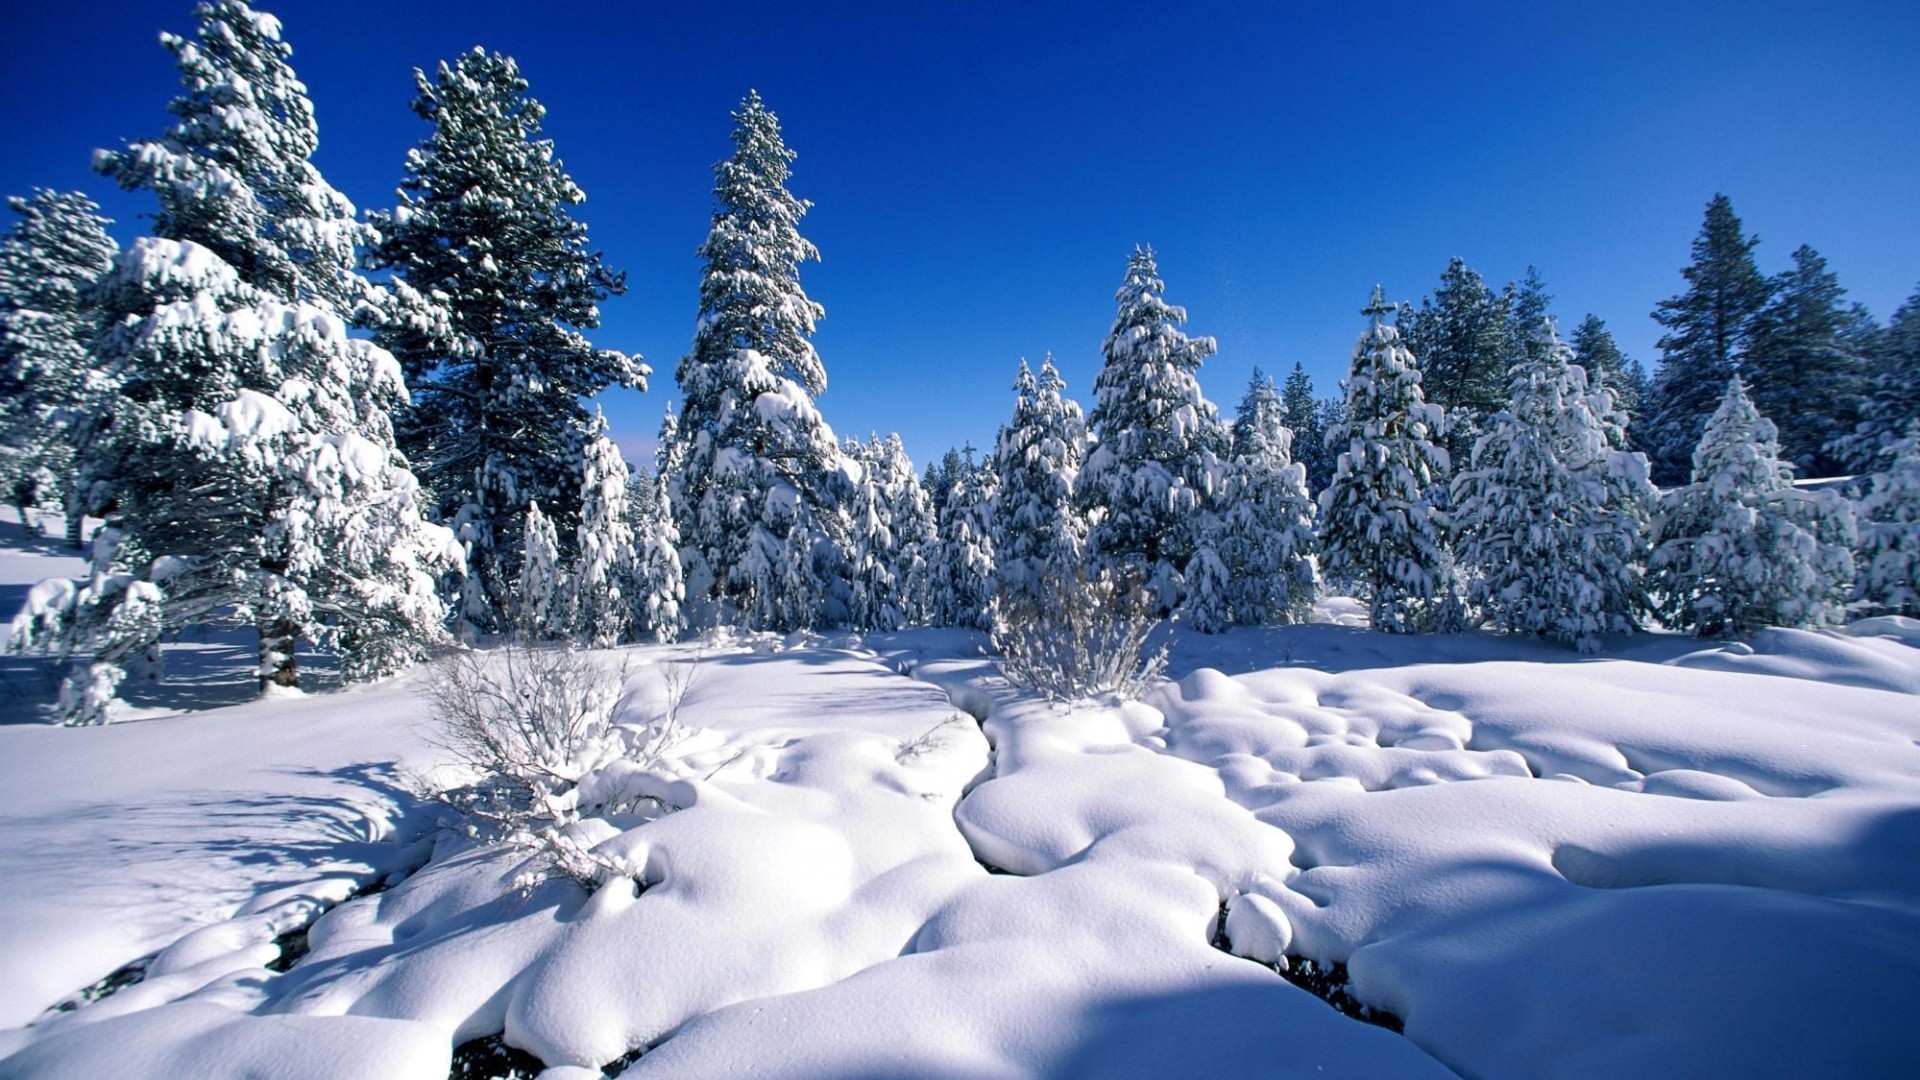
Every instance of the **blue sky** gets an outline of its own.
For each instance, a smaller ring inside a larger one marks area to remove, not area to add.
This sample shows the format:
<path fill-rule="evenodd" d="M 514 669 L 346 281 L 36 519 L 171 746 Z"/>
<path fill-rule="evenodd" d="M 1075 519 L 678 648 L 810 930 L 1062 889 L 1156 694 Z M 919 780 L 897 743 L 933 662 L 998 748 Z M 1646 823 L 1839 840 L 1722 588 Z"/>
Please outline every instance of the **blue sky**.
<path fill-rule="evenodd" d="M 918 462 L 964 440 L 986 446 L 1008 411 L 1016 361 L 1053 351 L 1075 395 L 1086 403 L 1128 251 L 1140 241 L 1157 247 L 1169 295 L 1221 349 L 1202 374 L 1209 395 L 1230 411 L 1255 364 L 1279 376 L 1301 361 L 1325 395 L 1344 371 L 1369 288 L 1378 280 L 1394 299 L 1418 299 L 1456 253 L 1497 283 L 1539 266 L 1564 324 L 1598 312 L 1630 353 L 1653 366 L 1653 304 L 1676 291 L 1706 200 L 1724 190 L 1761 244 L 1762 269 L 1780 270 L 1803 241 L 1823 252 L 1851 294 L 1884 320 L 1920 281 L 1920 18 L 1909 3 L 1535 4 L 874 4 L 442 3 L 286 0 L 261 5 L 281 17 L 322 123 L 321 168 L 362 207 L 390 205 L 404 154 L 426 131 L 409 110 L 411 71 L 479 44 L 515 55 L 549 112 L 548 132 L 590 200 L 581 213 L 610 262 L 629 271 L 631 292 L 606 303 L 599 344 L 642 352 L 657 371 L 651 394 L 608 394 L 607 411 L 629 450 L 641 450 L 673 393 L 671 370 L 690 339 L 713 163 L 728 151 L 729 113 L 749 86 L 761 90 L 799 155 L 792 189 L 818 204 L 804 226 L 825 257 L 803 280 L 828 313 L 817 339 L 832 384 L 820 404 L 841 435 L 898 429 Z M 151 196 L 118 194 L 86 169 L 91 149 L 161 132 L 176 76 L 155 34 L 193 26 L 187 0 L 76 0 L 12 11 L 0 54 L 0 192 L 48 186 L 89 190 L 132 236 Z"/>

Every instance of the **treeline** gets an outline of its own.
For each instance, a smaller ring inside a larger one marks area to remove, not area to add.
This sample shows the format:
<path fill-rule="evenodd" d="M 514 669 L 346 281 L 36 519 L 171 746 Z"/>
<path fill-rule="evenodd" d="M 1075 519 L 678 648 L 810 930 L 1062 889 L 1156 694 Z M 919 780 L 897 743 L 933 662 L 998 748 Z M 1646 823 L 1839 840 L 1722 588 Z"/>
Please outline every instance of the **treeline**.
<path fill-rule="evenodd" d="M 87 577 L 36 586 L 11 641 L 71 660 L 60 714 L 73 723 L 102 719 L 129 670 L 155 670 L 163 638 L 208 622 L 257 628 L 262 686 L 295 686 L 299 642 L 336 649 L 350 678 L 395 671 L 447 641 L 503 634 L 600 646 L 674 638 L 690 625 L 883 629 L 929 624 L 986 628 L 1089 580 L 1198 630 L 1302 620 L 1329 582 L 1366 600 L 1376 627 L 1406 631 L 1493 624 L 1582 644 L 1657 616 L 1704 632 L 1829 621 L 1848 606 L 1913 613 L 1920 574 L 1920 470 L 1908 425 L 1916 411 L 1915 300 L 1884 329 L 1851 307 L 1810 251 L 1779 279 L 1762 279 L 1725 199 L 1714 200 L 1682 294 L 1661 305 L 1663 364 L 1650 381 L 1590 315 L 1563 344 L 1538 275 L 1496 291 L 1457 259 L 1418 308 L 1374 298 L 1339 399 L 1317 399 L 1302 367 L 1279 388 L 1257 372 L 1230 421 L 1202 393 L 1197 373 L 1216 345 L 1187 333 L 1148 249 L 1129 261 L 1089 414 L 1073 401 L 1052 362 L 1018 368 L 1013 414 L 983 458 L 957 450 L 919 476 L 896 436 L 840 441 L 814 404 L 828 377 L 811 337 L 822 310 L 800 287 L 801 266 L 819 255 L 799 229 L 809 205 L 787 189 L 793 155 L 757 94 L 734 112 L 733 154 L 718 164 L 694 342 L 675 370 L 680 405 L 664 417 L 654 469 L 633 476 L 585 401 L 607 386 L 647 387 L 647 364 L 589 341 L 601 302 L 625 288 L 570 212 L 584 197 L 541 132 L 544 113 L 511 59 L 477 49 L 416 78 L 414 110 L 431 129 L 401 165 L 397 206 L 361 215 L 312 165 L 318 130 L 277 21 L 235 0 L 200 5 L 196 37 L 163 37 L 183 76 L 169 129 L 95 158 L 101 173 L 156 198 L 151 233 L 118 252 L 89 200 L 46 192 L 11 202 L 21 219 L 0 246 L 5 485 L 20 507 L 60 506 L 76 544 L 83 519 L 100 517 Z M 1792 487 L 1791 472 L 1834 461 L 1876 473 L 1863 502 Z M 1793 388 L 1792 430 L 1779 439 L 1757 410 Z"/>

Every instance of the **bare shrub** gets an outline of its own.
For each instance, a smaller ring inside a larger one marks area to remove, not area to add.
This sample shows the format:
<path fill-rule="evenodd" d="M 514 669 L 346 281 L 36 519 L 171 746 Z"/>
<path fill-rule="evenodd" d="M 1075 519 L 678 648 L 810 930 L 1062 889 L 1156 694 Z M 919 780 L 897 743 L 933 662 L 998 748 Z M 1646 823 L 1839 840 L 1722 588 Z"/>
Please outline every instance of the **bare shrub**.
<path fill-rule="evenodd" d="M 1129 699 L 1137 697 L 1167 668 L 1167 646 L 1146 652 L 1147 639 L 1158 623 L 1147 591 L 1138 583 L 1121 579 L 1106 570 L 1091 578 L 1079 567 L 1065 573 L 1050 573 L 1035 591 L 1015 593 L 996 602 L 991 640 L 997 667 L 1009 681 L 1057 701 L 1084 700 L 1110 692 Z"/>
<path fill-rule="evenodd" d="M 694 664 L 673 662 L 662 669 L 668 683 L 664 711 L 643 727 L 615 724 L 616 709 L 628 672 L 627 665 L 561 645 L 512 642 L 490 650 L 457 652 L 440 661 L 424 689 L 439 725 L 437 742 L 472 780 L 457 786 L 425 785 L 427 795 L 460 813 L 475 838 L 524 850 L 537 857 L 528 884 L 558 874 L 590 889 L 629 872 L 593 850 L 608 830 L 587 826 L 589 820 L 625 815 L 658 816 L 673 808 L 628 784 L 591 783 L 598 771 L 623 761 L 651 768 L 682 735 L 677 712 L 693 679 Z"/>

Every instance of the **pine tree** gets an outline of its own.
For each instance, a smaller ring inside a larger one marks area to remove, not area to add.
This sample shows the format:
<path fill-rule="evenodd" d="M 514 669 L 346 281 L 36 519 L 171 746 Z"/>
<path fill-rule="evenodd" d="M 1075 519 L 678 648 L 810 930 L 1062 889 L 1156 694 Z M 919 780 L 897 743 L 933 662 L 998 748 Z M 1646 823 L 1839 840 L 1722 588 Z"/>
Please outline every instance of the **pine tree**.
<path fill-rule="evenodd" d="M 1853 575 L 1854 514 L 1850 503 L 1832 491 L 1803 491 L 1792 487 L 1791 466 L 1780 460 L 1775 425 L 1760 415 L 1736 375 L 1706 427 L 1695 453 L 1691 485 L 1662 492 L 1648 572 L 1662 618 L 1673 628 L 1690 627 L 1699 635 L 1744 634 L 1767 625 L 1796 626 L 1820 625 L 1840 618 Z"/>
<path fill-rule="evenodd" d="M 397 209 L 372 216 L 380 235 L 372 259 L 421 294 L 435 296 L 445 310 L 443 323 L 388 325 L 378 338 L 400 360 L 415 399 L 401 419 L 402 442 L 435 498 L 440 519 L 454 523 L 468 552 L 461 616 L 468 633 L 499 628 L 509 607 L 506 584 L 519 578 L 526 508 L 538 499 L 561 534 L 571 539 L 580 520 L 579 453 L 590 435 L 590 416 L 581 401 L 611 384 L 644 389 L 649 368 L 636 356 L 594 347 L 580 332 L 599 326 L 598 302 L 624 291 L 624 279 L 589 249 L 585 226 L 570 214 L 585 198 L 541 133 L 545 112 L 511 58 L 474 49 L 430 76 L 416 68 L 414 111 L 434 129 L 407 160 Z"/>
<path fill-rule="evenodd" d="M 1920 288 L 1898 309 L 1884 332 L 1873 335 L 1866 344 L 1868 393 L 1861 405 L 1861 418 L 1852 431 L 1836 439 L 1828 451 L 1847 468 L 1857 473 L 1887 472 L 1908 424 L 1920 414 Z"/>
<path fill-rule="evenodd" d="M 1019 593 L 1037 600 L 1047 576 L 1061 577 L 1080 561 L 1087 526 L 1074 504 L 1074 488 L 1085 456 L 1086 434 L 1080 406 L 1065 395 L 1065 384 L 1048 355 L 1036 377 L 1022 359 L 1014 387 L 1017 396 L 1012 418 L 1002 430 L 991 463 L 998 477 L 993 510 L 994 542 L 1002 593 Z"/>
<path fill-rule="evenodd" d="M 1543 319 L 1526 359 L 1513 369 L 1509 405 L 1476 443 L 1470 469 L 1457 474 L 1452 485 L 1459 560 L 1476 571 L 1471 598 L 1508 631 L 1542 634 L 1593 652 L 1601 634 L 1630 631 L 1642 603 L 1639 563 L 1644 557 L 1654 492 L 1647 478 L 1644 457 L 1626 452 L 1623 419 L 1606 389 L 1589 389 L 1586 371 L 1573 362 L 1572 350 L 1558 341 L 1550 319 Z"/>
<path fill-rule="evenodd" d="M 1185 593 L 1179 610 L 1183 625 L 1198 632 L 1208 634 L 1218 633 L 1228 628 L 1234 620 L 1233 579 L 1218 550 L 1217 526 L 1210 524 L 1200 530 L 1194 553 L 1184 569 Z"/>
<path fill-rule="evenodd" d="M 1347 417 L 1329 436 L 1330 445 L 1339 449 L 1332 481 L 1320 498 L 1322 568 L 1329 578 L 1353 584 L 1368 601 L 1372 626 L 1391 633 L 1419 629 L 1431 605 L 1448 590 L 1447 518 L 1436 505 L 1448 468 L 1448 454 L 1435 441 L 1444 431 L 1444 412 L 1424 399 L 1419 363 L 1383 316 L 1394 310 L 1377 285 L 1364 313 L 1372 322 L 1357 342 L 1346 386 Z"/>
<path fill-rule="evenodd" d="M 1232 455 L 1228 465 L 1211 542 L 1226 575 L 1225 598 L 1235 622 L 1250 625 L 1305 622 L 1317 594 L 1313 504 L 1308 494 L 1305 467 L 1290 458 L 1296 434 L 1285 425 L 1286 408 L 1270 381 L 1256 367 L 1233 424 Z"/>
<path fill-rule="evenodd" d="M 1783 455 L 1802 475 L 1825 476 L 1837 474 L 1843 466 L 1825 453 L 1824 446 L 1855 428 L 1864 387 L 1866 361 L 1849 338 L 1853 315 L 1843 303 L 1844 290 L 1819 253 L 1804 244 L 1793 253 L 1794 267 L 1773 280 L 1773 299 L 1756 314 L 1750 354 L 1747 360 L 1756 407 L 1764 414 L 1790 418 L 1781 434 Z"/>
<path fill-rule="evenodd" d="M 993 541 L 994 474 L 991 469 L 965 461 L 953 472 L 947 500 L 940 513 L 939 544 L 932 563 L 932 593 L 937 624 L 985 630 L 991 629 L 996 571 L 996 554 Z"/>
<path fill-rule="evenodd" d="M 1228 448 L 1228 438 L 1212 404 L 1203 396 L 1197 377 L 1199 365 L 1217 349 L 1212 338 L 1190 338 L 1180 329 L 1186 320 L 1185 309 L 1166 303 L 1151 248 L 1136 248 L 1117 298 L 1119 311 L 1103 347 L 1105 362 L 1095 384 L 1096 405 L 1089 420 L 1095 439 L 1077 484 L 1076 499 L 1091 521 L 1087 547 L 1098 565 L 1129 579 L 1145 582 L 1162 611 L 1179 605 L 1181 571 L 1195 553 L 1200 514 L 1209 507 Z"/>
<path fill-rule="evenodd" d="M 812 403 L 827 381 L 810 336 L 823 311 L 800 287 L 799 267 L 819 254 L 799 233 L 799 221 L 811 204 L 786 190 L 794 153 L 782 142 L 777 119 L 752 92 L 735 114 L 732 157 L 715 166 L 714 215 L 700 253 L 705 262 L 696 335 L 676 374 L 684 399 L 680 423 L 688 450 L 670 491 L 683 541 L 689 596 L 696 603 L 715 601 L 739 611 L 771 611 L 782 606 L 763 592 L 786 579 L 773 571 L 797 516 L 831 530 L 843 519 L 844 483 L 836 439 Z M 834 542 L 844 539 L 816 531 L 815 540 Z"/>
<path fill-rule="evenodd" d="M 637 474 L 630 478 L 629 510 L 636 549 L 636 581 L 631 622 L 635 630 L 662 644 L 676 640 L 686 625 L 683 610 L 685 592 L 679 550 L 679 537 L 670 502 L 669 478 L 677 473 L 684 447 L 679 435 L 675 413 L 669 408 L 660 430 L 654 475 Z"/>
<path fill-rule="evenodd" d="M 1305 467 L 1309 493 L 1322 491 L 1331 478 L 1333 460 L 1326 443 L 1327 421 L 1324 403 L 1314 397 L 1312 380 L 1297 361 L 1283 388 L 1282 397 L 1287 425 L 1295 432 L 1292 449 L 1293 458 Z"/>
<path fill-rule="evenodd" d="M 1859 503 L 1858 597 L 1871 612 L 1920 617 L 1920 418 L 1910 422 L 1906 436 L 1894 444 L 1887 469 L 1872 475 L 1869 490 Z"/>
<path fill-rule="evenodd" d="M 1658 303 L 1652 317 L 1669 331 L 1656 343 L 1662 354 L 1645 439 L 1656 483 L 1667 485 L 1685 482 L 1691 455 L 1730 378 L 1742 372 L 1753 331 L 1754 319 L 1770 298 L 1770 285 L 1757 268 L 1752 252 L 1760 239 L 1746 236 L 1727 196 L 1717 194 L 1707 207 L 1702 230 L 1692 243 L 1692 263 L 1681 270 L 1688 291 Z"/>
<path fill-rule="evenodd" d="M 120 255 L 97 289 L 107 328 L 94 350 L 114 395 L 87 423 L 80 473 L 89 508 L 107 513 L 87 581 L 49 589 L 24 613 L 19 640 L 80 661 L 63 690 L 60 712 L 70 723 L 102 720 L 129 658 L 156 653 L 160 636 L 205 623 L 240 622 L 258 629 L 262 688 L 297 684 L 296 643 L 303 638 L 338 648 L 349 679 L 387 673 L 419 657 L 442 634 L 436 577 L 451 570 L 451 536 L 423 522 L 417 482 L 394 447 L 389 411 L 406 401 L 399 367 L 385 350 L 347 333 L 347 309 L 385 309 L 390 301 L 356 273 L 353 245 L 364 234 L 349 205 L 306 160 L 317 141 L 311 113 L 275 21 L 234 1 L 201 5 L 197 41 L 167 36 L 187 91 L 171 106 L 179 121 L 165 137 L 97 155 L 95 164 L 127 186 L 153 189 L 161 206 L 155 230 Z"/>
<path fill-rule="evenodd" d="M 1522 281 L 1508 283 L 1503 290 L 1507 316 L 1507 343 L 1503 353 L 1512 364 L 1533 356 L 1542 344 L 1538 331 L 1542 321 L 1549 317 L 1552 297 L 1546 291 L 1544 279 L 1535 266 L 1529 265 Z"/>
<path fill-rule="evenodd" d="M 1584 369 L 1589 392 L 1606 389 L 1613 394 L 1615 405 L 1625 417 L 1629 442 L 1632 449 L 1645 450 L 1639 441 L 1644 408 L 1648 402 L 1651 388 L 1643 366 L 1623 353 L 1601 319 L 1589 313 L 1578 326 L 1568 343 L 1573 350 L 1575 362 Z"/>
<path fill-rule="evenodd" d="M 551 519 L 542 513 L 537 502 L 529 502 L 523 527 L 524 557 L 520 562 L 517 595 L 517 631 L 524 640 L 540 640 L 560 636 L 565 630 L 568 621 L 563 608 L 566 584 L 562 577 L 557 529 Z"/>
<path fill-rule="evenodd" d="M 1453 457 L 1465 462 L 1486 418 L 1505 405 L 1505 377 L 1510 358 L 1509 321 L 1513 296 L 1493 291 L 1478 274 L 1457 256 L 1449 262 L 1433 295 L 1423 299 L 1417 313 L 1403 306 L 1397 330 L 1408 351 L 1420 358 L 1423 391 L 1429 403 L 1442 407 L 1448 419 L 1447 449 Z"/>
<path fill-rule="evenodd" d="M 903 626 L 932 621 L 933 563 L 938 542 L 935 510 L 922 483 L 915 477 L 913 465 L 898 434 L 890 434 L 881 444 L 877 460 L 878 483 L 886 501 L 885 511 L 893 541 L 893 572 L 895 599 Z"/>
<path fill-rule="evenodd" d="M 638 556 L 629 503 L 629 470 L 615 443 L 608 437 L 604 418 L 596 414 L 592 437 L 585 445 L 581 462 L 581 516 L 576 535 L 577 569 L 571 580 L 568 610 L 573 635 L 595 648 L 606 648 L 628 639 L 638 575 Z"/>
<path fill-rule="evenodd" d="M 0 494 L 18 506 L 23 524 L 31 523 L 30 509 L 53 504 L 70 510 L 67 535 L 77 548 L 81 522 L 74 486 L 75 446 L 85 416 L 96 409 L 110 391 L 88 352 L 91 341 L 101 326 L 92 286 L 109 269 L 117 249 L 95 204 L 81 194 L 37 190 L 31 198 L 8 198 L 8 205 L 20 218 L 0 241 Z"/>

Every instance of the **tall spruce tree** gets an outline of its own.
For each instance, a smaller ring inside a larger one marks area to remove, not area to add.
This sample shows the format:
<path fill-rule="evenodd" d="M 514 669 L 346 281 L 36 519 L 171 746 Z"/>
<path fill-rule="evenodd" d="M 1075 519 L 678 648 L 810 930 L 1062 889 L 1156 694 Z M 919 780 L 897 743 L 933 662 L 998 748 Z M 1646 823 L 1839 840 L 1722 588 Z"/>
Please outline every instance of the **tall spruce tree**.
<path fill-rule="evenodd" d="M 355 270 L 354 244 L 366 235 L 347 203 L 309 162 L 317 129 L 276 20 L 231 0 L 199 6 L 197 38 L 162 37 L 180 67 L 184 93 L 171 104 L 177 123 L 165 136 L 96 156 L 96 166 L 130 188 L 150 188 L 160 203 L 155 235 L 136 240 L 97 288 L 108 328 L 94 346 L 114 394 L 89 422 L 81 473 L 89 507 L 107 514 L 87 580 L 47 587 L 24 615 L 17 642 L 43 644 L 79 662 L 63 689 L 60 714 L 72 723 L 103 719 L 128 660 L 155 651 L 161 636 L 204 623 L 238 622 L 258 629 L 261 686 L 296 685 L 296 643 L 303 638 L 338 647 L 348 677 L 382 674 L 413 660 L 442 633 L 435 576 L 451 570 L 449 534 L 422 522 L 417 482 L 394 447 L 389 411 L 406 400 L 399 366 L 385 350 L 346 333 L 349 314 L 387 303 Z"/>
<path fill-rule="evenodd" d="M 1297 434 L 1286 425 L 1286 408 L 1271 381 L 1256 367 L 1233 422 L 1231 454 L 1211 540 L 1225 576 L 1224 596 L 1233 621 L 1245 625 L 1305 622 L 1317 594 L 1313 509 L 1304 466 L 1291 458 Z"/>
<path fill-rule="evenodd" d="M 12 197 L 6 201 L 19 218 L 0 240 L 0 495 L 18 506 L 23 524 L 30 523 L 30 509 L 52 505 L 69 511 L 68 538 L 78 547 L 81 521 L 75 488 L 75 447 L 85 416 L 100 406 L 110 390 L 90 353 L 90 343 L 100 328 L 100 312 L 92 285 L 108 271 L 117 248 L 93 202 L 81 194 L 38 190 L 29 198 Z"/>
<path fill-rule="evenodd" d="M 1326 418 L 1323 403 L 1315 398 L 1312 381 L 1300 363 L 1296 362 L 1283 387 L 1282 398 L 1286 425 L 1294 432 L 1292 456 L 1305 467 L 1309 493 L 1317 493 L 1323 489 L 1332 476 L 1332 461 L 1326 442 Z"/>
<path fill-rule="evenodd" d="M 1828 451 L 1845 467 L 1858 473 L 1887 471 L 1912 419 L 1920 416 L 1920 288 L 1897 310 L 1884 332 L 1874 335 L 1867 350 L 1866 398 L 1861 404 L 1861 418 L 1852 431 L 1836 439 Z"/>
<path fill-rule="evenodd" d="M 444 306 L 445 322 L 390 324 L 378 338 L 402 363 L 414 400 L 401 419 L 402 446 L 417 463 L 442 519 L 454 525 L 467 551 L 461 617 L 469 633 L 503 628 L 512 605 L 507 585 L 519 578 L 527 507 L 537 499 L 569 547 L 581 514 L 580 456 L 592 419 L 582 400 L 613 384 L 644 390 L 649 369 L 638 357 L 596 347 L 580 332 L 599 326 L 599 302 L 624 290 L 624 279 L 589 249 L 585 226 L 570 213 L 585 197 L 541 134 L 545 113 L 512 58 L 475 49 L 429 75 L 416 69 L 414 110 L 434 131 L 408 156 L 396 210 L 371 216 L 380 236 L 372 261 Z"/>
<path fill-rule="evenodd" d="M 1717 409 L 1729 379 L 1742 372 L 1757 316 L 1771 296 L 1770 283 L 1759 271 L 1752 253 L 1760 238 L 1746 236 L 1728 198 L 1717 193 L 1707 206 L 1703 227 L 1692 243 L 1692 262 L 1680 271 L 1688 286 L 1685 292 L 1658 303 L 1652 317 L 1669 331 L 1657 343 L 1661 356 L 1645 439 L 1655 482 L 1666 486 L 1687 482 L 1691 457 L 1709 418 Z"/>
<path fill-rule="evenodd" d="M 1176 608 L 1181 596 L 1181 571 L 1193 556 L 1203 513 L 1210 509 L 1230 441 L 1213 405 L 1202 394 L 1197 375 L 1201 363 L 1217 349 L 1211 337 L 1189 338 L 1182 330 L 1187 311 L 1166 302 L 1151 248 L 1136 248 L 1117 296 L 1118 313 L 1102 349 L 1105 363 L 1095 382 L 1095 406 L 1089 420 L 1096 442 L 1080 474 L 1075 497 L 1090 517 L 1089 552 L 1101 566 L 1145 583 L 1161 610 Z"/>
<path fill-rule="evenodd" d="M 1738 376 L 1730 380 L 1719 408 L 1709 420 L 1695 453 L 1691 484 L 1661 493 L 1648 572 L 1662 619 L 1672 628 L 1690 628 L 1700 635 L 1745 634 L 1768 625 L 1795 627 L 1830 623 L 1842 615 L 1854 572 L 1855 518 L 1851 504 L 1835 492 L 1795 489 L 1790 465 L 1780 459 L 1775 425 L 1758 412 Z"/>
<path fill-rule="evenodd" d="M 1002 593 L 1020 594 L 1038 600 L 1049 576 L 1060 578 L 1080 561 L 1087 527 L 1074 503 L 1074 488 L 1086 453 L 1086 432 L 1080 406 L 1065 394 L 1065 384 L 1048 355 L 1036 377 L 1023 359 L 1014 385 L 1016 400 L 1013 415 L 1001 432 L 992 462 L 998 476 L 993 516 L 995 549 Z"/>
<path fill-rule="evenodd" d="M 1459 559 L 1474 570 L 1472 597 L 1497 624 L 1510 631 L 1540 634 L 1593 652 L 1601 634 L 1632 630 L 1643 602 L 1640 573 L 1654 497 L 1643 456 L 1626 452 L 1624 421 L 1606 388 L 1589 388 L 1586 371 L 1573 361 L 1572 350 L 1558 341 L 1550 319 L 1543 318 L 1524 360 L 1513 368 L 1509 405 L 1476 443 L 1470 467 L 1453 479 L 1453 522 Z"/>
<path fill-rule="evenodd" d="M 1454 257 L 1441 275 L 1441 284 L 1432 295 L 1423 299 L 1417 312 L 1403 306 L 1396 328 L 1407 349 L 1419 358 L 1424 398 L 1445 411 L 1448 423 L 1445 445 L 1451 456 L 1465 462 L 1485 420 L 1504 406 L 1511 341 L 1509 321 L 1513 297 L 1493 289 L 1459 257 Z"/>
<path fill-rule="evenodd" d="M 1391 633 L 1422 629 L 1435 603 L 1448 591 L 1447 515 L 1439 508 L 1440 486 L 1446 483 L 1449 457 L 1437 440 L 1443 437 L 1445 418 L 1441 408 L 1424 400 L 1419 362 L 1384 316 L 1396 310 L 1376 285 L 1370 303 L 1361 311 L 1371 322 L 1357 340 L 1346 386 L 1347 416 L 1329 435 L 1330 445 L 1338 449 L 1334 477 L 1320 498 L 1322 568 L 1329 578 L 1350 584 L 1368 601 L 1371 625 Z"/>
<path fill-rule="evenodd" d="M 1755 405 L 1765 415 L 1782 417 L 1781 454 L 1804 476 L 1826 476 L 1838 474 L 1844 466 L 1824 451 L 1827 445 L 1855 428 L 1865 390 L 1866 362 L 1853 335 L 1854 314 L 1842 303 L 1845 291 L 1818 252 L 1804 244 L 1793 253 L 1794 267 L 1773 279 L 1773 299 L 1755 315 L 1750 354 L 1745 365 L 1750 374 Z"/>
<path fill-rule="evenodd" d="M 814 396 L 826 389 L 825 371 L 810 339 L 823 309 L 800 288 L 799 267 L 819 254 L 799 232 L 799 221 L 811 204 L 792 195 L 786 187 L 794 154 L 781 139 L 777 118 L 753 92 L 734 114 L 733 155 L 716 165 L 712 226 L 699 252 L 704 261 L 696 334 L 691 349 L 676 369 L 683 400 L 680 428 L 688 450 L 669 487 L 682 538 L 690 602 L 713 602 L 747 615 L 785 609 L 765 591 L 780 588 L 788 574 L 774 572 L 782 552 L 802 546 L 787 539 L 794 520 L 804 516 L 818 541 L 844 542 L 824 532 L 844 518 L 845 482 L 833 433 L 813 405 Z M 826 594 L 827 582 L 813 582 L 808 589 Z"/>

